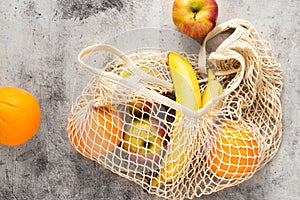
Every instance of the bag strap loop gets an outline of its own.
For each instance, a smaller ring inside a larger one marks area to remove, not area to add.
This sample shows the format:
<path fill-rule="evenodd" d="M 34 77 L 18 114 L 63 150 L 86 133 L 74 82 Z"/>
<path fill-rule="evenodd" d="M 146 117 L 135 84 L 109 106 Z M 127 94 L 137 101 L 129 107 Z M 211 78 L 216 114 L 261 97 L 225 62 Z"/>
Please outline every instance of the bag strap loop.
<path fill-rule="evenodd" d="M 238 87 L 243 79 L 245 72 L 246 65 L 244 57 L 238 52 L 229 48 L 228 47 L 234 42 L 240 39 L 244 33 L 246 33 L 249 25 L 247 21 L 239 19 L 234 19 L 223 23 L 217 26 L 210 32 L 207 35 L 204 39 L 201 47 L 199 53 L 198 67 L 201 74 L 202 73 L 207 74 L 206 63 L 206 45 L 207 41 L 213 38 L 219 34 L 228 30 L 232 28 L 236 30 L 225 40 L 222 42 L 215 52 L 210 53 L 208 60 L 216 66 L 216 61 L 220 61 L 224 60 L 233 59 L 237 60 L 240 64 L 240 68 L 226 71 L 216 71 L 216 75 L 220 75 L 222 76 L 231 74 L 239 72 L 239 76 L 236 80 L 230 87 L 225 89 L 223 93 L 219 96 L 213 99 L 209 102 L 201 109 L 197 111 L 200 116 L 205 113 L 219 100 L 230 94 L 232 92 Z"/>
<path fill-rule="evenodd" d="M 222 43 L 217 49 L 215 52 L 222 52 L 223 54 L 224 49 L 237 40 L 242 36 L 245 31 L 246 31 L 244 27 L 247 23 L 247 21 L 239 19 L 234 19 L 229 21 L 228 21 L 218 25 L 213 30 L 209 32 L 205 38 L 204 37 L 203 43 L 200 49 L 199 54 L 198 66 L 200 73 L 207 74 L 206 61 L 206 44 L 209 40 L 226 31 L 230 29 L 235 29 L 235 31 L 225 40 Z M 226 75 L 237 72 L 237 70 L 229 71 L 224 71 L 220 72 L 218 71 L 217 70 L 216 75 Z M 213 56 L 214 52 L 209 56 L 208 60 L 213 60 L 212 56 Z"/>
<path fill-rule="evenodd" d="M 145 72 L 135 65 L 135 63 L 127 56 L 123 52 L 112 46 L 104 44 L 96 44 L 89 46 L 84 49 L 80 52 L 78 56 L 78 60 L 82 68 L 86 70 L 95 74 L 102 75 L 113 79 L 119 81 L 123 78 L 115 74 L 106 71 L 102 69 L 93 67 L 84 62 L 83 59 L 90 54 L 99 51 L 107 51 L 112 53 L 116 55 L 122 59 L 133 73 L 133 74 L 130 78 L 132 79 L 131 80 L 135 82 L 135 84 L 142 81 L 144 82 L 162 86 L 164 87 L 171 88 L 173 87 L 172 84 L 165 80 L 160 79 L 150 75 Z"/>
<path fill-rule="evenodd" d="M 93 73 L 103 75 L 116 81 L 126 83 L 144 94 L 154 98 L 168 106 L 172 107 L 191 117 L 198 117 L 208 112 L 208 111 L 217 101 L 222 99 L 238 87 L 243 79 L 246 67 L 245 58 L 237 51 L 228 48 L 228 45 L 240 39 L 243 34 L 247 32 L 248 24 L 246 20 L 234 19 L 217 26 L 207 35 L 199 52 L 199 59 L 198 64 L 200 72 L 207 74 L 206 73 L 206 42 L 219 34 L 231 28 L 236 30 L 218 47 L 216 51 L 210 54 L 208 59 L 216 66 L 216 61 L 223 61 L 227 59 L 236 59 L 240 64 L 240 68 L 226 71 L 216 72 L 216 75 L 226 75 L 234 73 L 238 73 L 238 76 L 236 80 L 230 87 L 225 89 L 223 93 L 209 102 L 202 108 L 197 111 L 193 111 L 170 99 L 153 91 L 147 89 L 141 81 L 158 85 L 169 88 L 173 88 L 173 85 L 167 81 L 154 77 L 148 74 L 135 65 L 133 61 L 121 51 L 111 46 L 103 44 L 97 44 L 84 48 L 78 56 L 78 60 L 83 68 Z M 95 68 L 87 64 L 82 60 L 88 55 L 99 50 L 104 51 L 108 51 L 120 57 L 127 65 L 134 74 L 129 78 L 125 78 L 113 73 L 104 71 L 103 69 Z"/>

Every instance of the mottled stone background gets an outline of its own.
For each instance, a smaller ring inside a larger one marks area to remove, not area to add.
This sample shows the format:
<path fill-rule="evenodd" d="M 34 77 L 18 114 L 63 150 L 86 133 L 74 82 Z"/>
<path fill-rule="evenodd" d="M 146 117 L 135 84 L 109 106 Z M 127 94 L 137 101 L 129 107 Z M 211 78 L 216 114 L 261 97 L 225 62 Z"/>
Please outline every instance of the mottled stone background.
<path fill-rule="evenodd" d="M 103 42 L 113 35 L 130 29 L 144 27 L 166 27 L 175 29 L 171 19 L 171 8 L 172 0 L 47 0 L 40 1 L 24 0 L 13 0 L 7 1 L 1 0 L 0 5 L 0 86 L 11 85 L 21 87 L 31 92 L 39 99 L 42 110 L 42 121 L 39 131 L 35 137 L 26 144 L 15 147 L 0 146 L 0 199 L 6 200 L 59 199 L 118 199 L 122 200 L 137 199 L 160 199 L 144 192 L 142 188 L 131 182 L 112 173 L 101 166 L 83 157 L 72 148 L 68 140 L 66 130 L 67 118 L 72 100 L 72 89 L 74 82 L 74 77 L 80 73 L 76 63 L 76 57 L 80 50 L 90 44 Z M 284 89 L 282 94 L 283 122 L 283 140 L 279 151 L 272 161 L 249 180 L 241 184 L 201 198 L 207 200 L 224 200 L 228 199 L 251 200 L 293 200 L 300 199 L 300 186 L 299 182 L 300 160 L 299 136 L 300 128 L 300 66 L 300 27 L 299 0 L 280 0 L 276 1 L 262 0 L 255 0 L 251 1 L 241 0 L 223 1 L 219 0 L 219 23 L 223 22 L 232 18 L 242 18 L 251 21 L 264 38 L 271 42 L 276 60 L 282 64 L 284 75 Z"/>

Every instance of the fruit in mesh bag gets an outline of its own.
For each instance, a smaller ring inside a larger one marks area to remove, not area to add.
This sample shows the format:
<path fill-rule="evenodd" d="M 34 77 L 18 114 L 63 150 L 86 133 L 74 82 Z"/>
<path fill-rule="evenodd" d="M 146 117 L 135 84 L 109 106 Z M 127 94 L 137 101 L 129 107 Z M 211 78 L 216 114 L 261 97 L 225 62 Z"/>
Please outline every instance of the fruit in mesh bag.
<path fill-rule="evenodd" d="M 113 152 L 116 147 L 121 143 L 122 134 L 123 120 L 119 117 L 117 112 L 113 111 L 113 106 L 101 106 L 99 107 L 94 107 L 91 112 L 87 116 L 87 118 L 80 128 L 76 128 L 76 119 L 72 115 L 69 124 L 69 137 L 74 147 L 85 156 L 90 157 L 99 158 L 99 156 L 106 156 L 109 152 Z"/>
<path fill-rule="evenodd" d="M 180 31 L 184 33 L 189 36 L 197 38 L 204 36 L 215 27 L 218 15 L 218 6 L 215 0 L 174 0 L 172 11 L 173 21 Z"/>
<path fill-rule="evenodd" d="M 145 101 L 145 100 L 146 99 L 137 97 L 135 101 L 132 101 L 128 103 L 128 109 L 130 113 L 131 111 L 131 114 L 137 116 L 142 115 L 143 112 L 148 113 L 150 112 L 151 108 L 153 103 L 149 101 Z"/>
<path fill-rule="evenodd" d="M 198 110 L 201 106 L 201 96 L 196 74 L 191 64 L 181 55 L 176 52 L 170 52 L 168 55 L 168 64 L 170 68 L 170 72 L 172 79 L 175 91 L 176 101 L 186 107 L 192 110 Z M 183 169 L 186 151 L 186 146 L 189 135 L 184 129 L 180 129 L 178 125 L 175 125 L 173 133 L 170 135 L 171 141 L 167 148 L 167 152 L 164 156 L 159 173 L 159 175 L 151 180 L 151 185 L 156 186 L 162 182 L 170 182 L 174 181 L 180 177 L 182 169 Z M 182 116 L 181 112 L 176 111 L 177 120 Z M 178 121 L 174 122 L 178 124 Z"/>
<path fill-rule="evenodd" d="M 211 100 L 217 97 L 223 93 L 223 87 L 220 82 L 216 79 L 214 69 L 210 68 L 208 70 L 208 82 L 204 91 L 202 95 L 201 101 L 202 105 L 201 107 L 203 107 Z M 222 101 L 220 101 L 215 104 L 214 104 L 212 109 L 218 109 L 222 107 Z"/>
<path fill-rule="evenodd" d="M 22 89 L 13 87 L 4 87 L 0 89 L 0 144 L 11 146 L 19 145 L 25 143 L 35 135 L 38 130 L 40 123 L 40 107 L 37 99 L 33 95 L 26 91 Z"/>
<path fill-rule="evenodd" d="M 192 66 L 187 59 L 180 54 L 176 52 L 170 52 L 168 55 L 168 63 L 174 87 L 176 99 L 177 102 L 186 107 L 187 107 L 192 110 L 198 110 L 201 106 L 201 96 L 198 82 L 196 74 Z"/>
<path fill-rule="evenodd" d="M 153 119 L 146 118 L 142 119 L 136 119 L 131 123 L 126 125 L 124 129 L 123 140 L 124 138 L 123 148 L 128 151 L 135 153 L 130 155 L 130 158 L 142 164 L 151 165 L 154 163 L 159 163 L 163 153 L 164 147 L 166 146 L 167 142 L 165 131 L 160 125 L 158 121 Z"/>
<path fill-rule="evenodd" d="M 210 152 L 208 159 L 208 166 L 213 173 L 219 177 L 224 177 L 230 179 L 245 177 L 255 172 L 259 164 L 260 148 L 258 140 L 254 133 L 245 126 L 237 122 L 225 120 L 218 128 L 215 134 L 216 140 Z"/>
<path fill-rule="evenodd" d="M 145 101 L 145 98 L 140 97 L 136 97 L 135 101 L 133 101 L 129 102 L 129 104 L 128 108 L 131 113 L 137 116 L 143 113 L 144 112 L 148 113 L 150 110 L 153 104 L 153 102 L 147 101 Z M 140 66 L 139 68 L 143 71 L 152 76 L 163 79 L 162 78 L 161 73 L 156 69 L 154 67 L 144 66 Z M 124 78 L 128 78 L 132 76 L 132 74 L 130 71 L 124 70 L 121 75 Z"/>
<path fill-rule="evenodd" d="M 140 66 L 139 68 L 143 71 L 152 76 L 156 77 L 160 77 L 160 75 L 159 71 L 158 71 L 154 68 L 153 68 L 146 66 Z M 123 71 L 122 76 L 124 78 L 128 78 L 132 76 L 132 73 L 129 71 Z"/>

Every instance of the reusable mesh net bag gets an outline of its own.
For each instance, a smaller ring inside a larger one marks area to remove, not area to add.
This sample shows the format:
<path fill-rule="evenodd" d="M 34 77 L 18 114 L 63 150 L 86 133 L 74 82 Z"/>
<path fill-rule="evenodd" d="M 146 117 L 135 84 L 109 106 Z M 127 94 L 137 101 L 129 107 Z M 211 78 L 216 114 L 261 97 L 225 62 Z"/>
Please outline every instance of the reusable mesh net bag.
<path fill-rule="evenodd" d="M 274 156 L 280 145 L 282 132 L 280 95 L 282 88 L 282 74 L 280 65 L 275 61 L 269 43 L 262 39 L 256 30 L 249 22 L 237 18 L 219 25 L 208 34 L 204 40 L 199 55 L 190 55 L 180 52 L 192 65 L 197 75 L 201 94 L 207 85 L 206 70 L 208 60 L 216 69 L 216 77 L 222 83 L 224 90 L 221 95 L 211 100 L 201 109 L 194 111 L 176 102 L 172 80 L 167 62 L 167 56 L 169 52 L 149 51 L 138 52 L 126 55 L 111 46 L 105 45 L 97 45 L 89 46 L 80 53 L 78 59 L 82 67 L 94 74 L 92 78 L 72 106 L 68 121 L 68 132 L 71 143 L 81 154 L 97 162 L 113 172 L 138 184 L 150 193 L 166 198 L 173 198 L 180 199 L 197 197 L 215 192 L 240 183 L 248 179 Z M 108 51 L 116 54 L 119 58 L 113 60 L 107 64 L 104 70 L 90 66 L 82 61 L 86 56 L 97 51 Z M 220 45 L 217 49 L 206 58 L 206 42 L 228 29 L 235 30 Z"/>

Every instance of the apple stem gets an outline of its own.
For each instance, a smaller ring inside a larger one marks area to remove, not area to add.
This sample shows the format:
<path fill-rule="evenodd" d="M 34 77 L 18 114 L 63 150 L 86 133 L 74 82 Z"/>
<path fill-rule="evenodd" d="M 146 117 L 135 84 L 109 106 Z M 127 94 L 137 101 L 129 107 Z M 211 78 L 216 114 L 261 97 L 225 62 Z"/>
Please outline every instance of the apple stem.
<path fill-rule="evenodd" d="M 194 14 L 193 18 L 196 19 L 197 12 L 194 12 Z"/>
<path fill-rule="evenodd" d="M 193 18 L 195 19 L 198 12 L 199 12 L 200 8 L 199 4 L 197 3 L 192 3 L 190 6 L 190 10 L 194 13 L 194 17 Z"/>

